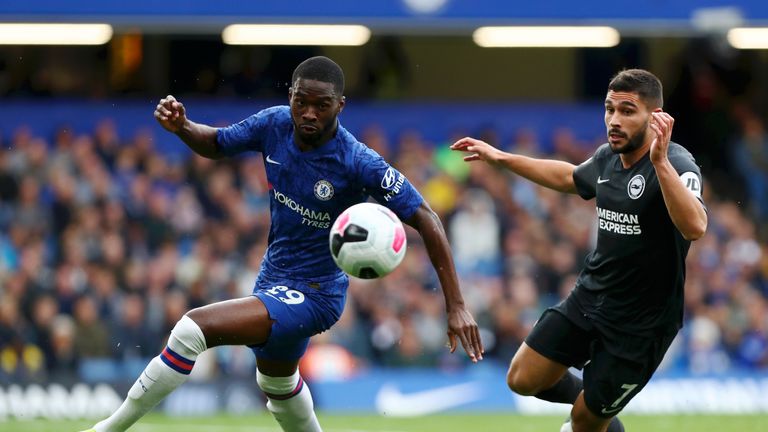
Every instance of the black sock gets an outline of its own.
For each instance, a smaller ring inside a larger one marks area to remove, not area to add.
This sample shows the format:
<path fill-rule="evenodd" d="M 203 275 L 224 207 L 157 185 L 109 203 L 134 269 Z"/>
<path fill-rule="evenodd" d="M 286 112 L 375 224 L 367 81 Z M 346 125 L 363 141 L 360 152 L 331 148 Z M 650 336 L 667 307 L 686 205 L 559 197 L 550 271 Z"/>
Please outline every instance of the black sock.
<path fill-rule="evenodd" d="M 535 395 L 536 398 L 552 402 L 561 403 L 573 404 L 576 400 L 583 387 L 583 381 L 579 378 L 567 371 L 566 373 L 554 386 Z"/>
<path fill-rule="evenodd" d="M 625 432 L 624 426 L 618 417 L 613 417 L 606 431 L 607 432 Z"/>
<path fill-rule="evenodd" d="M 610 422 L 608 427 L 605 432 L 625 432 L 625 429 L 622 422 L 620 421 L 618 417 L 613 417 Z M 567 422 L 571 422 L 571 419 L 569 415 Z"/>

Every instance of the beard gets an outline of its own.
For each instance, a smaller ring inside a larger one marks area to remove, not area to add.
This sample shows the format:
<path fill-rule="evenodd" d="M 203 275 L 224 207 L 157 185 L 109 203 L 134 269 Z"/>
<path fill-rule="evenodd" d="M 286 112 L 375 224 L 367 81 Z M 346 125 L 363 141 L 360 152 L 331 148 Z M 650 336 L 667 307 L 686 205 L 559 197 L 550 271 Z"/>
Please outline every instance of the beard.
<path fill-rule="evenodd" d="M 647 129 L 647 122 L 645 127 L 630 137 L 627 138 L 627 142 L 622 146 L 616 146 L 610 145 L 611 150 L 615 154 L 619 154 L 630 153 L 636 150 L 642 146 L 645 140 Z"/>

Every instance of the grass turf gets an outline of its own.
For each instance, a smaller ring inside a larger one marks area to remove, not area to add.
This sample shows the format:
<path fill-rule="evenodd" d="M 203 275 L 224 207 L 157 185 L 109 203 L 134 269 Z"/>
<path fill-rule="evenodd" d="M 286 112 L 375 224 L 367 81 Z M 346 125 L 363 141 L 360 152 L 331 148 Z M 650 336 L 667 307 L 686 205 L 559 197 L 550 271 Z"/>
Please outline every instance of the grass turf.
<path fill-rule="evenodd" d="M 373 415 L 333 415 L 320 413 L 319 417 L 325 432 L 467 432 L 471 431 L 494 432 L 557 432 L 563 420 L 562 416 L 524 416 L 509 414 L 450 414 L 410 418 L 395 418 Z M 768 431 L 768 414 L 760 415 L 729 416 L 713 415 L 626 415 L 621 417 L 628 432 L 749 432 Z M 131 428 L 129 432 L 281 432 L 275 422 L 267 413 L 248 416 L 171 417 L 153 414 L 146 417 Z M 0 420 L 0 431 L 27 432 L 74 432 L 90 427 L 93 423 L 85 421 Z"/>

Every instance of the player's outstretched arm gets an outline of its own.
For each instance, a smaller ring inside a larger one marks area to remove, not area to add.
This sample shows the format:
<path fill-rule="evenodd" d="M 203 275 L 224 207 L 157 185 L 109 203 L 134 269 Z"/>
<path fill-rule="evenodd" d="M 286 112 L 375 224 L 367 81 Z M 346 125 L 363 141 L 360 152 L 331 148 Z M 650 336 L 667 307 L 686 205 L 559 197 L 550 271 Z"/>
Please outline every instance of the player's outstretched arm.
<path fill-rule="evenodd" d="M 690 241 L 698 239 L 703 236 L 707 228 L 708 218 L 703 206 L 692 192 L 685 187 L 677 172 L 668 159 L 668 152 L 674 120 L 667 112 L 654 112 L 650 127 L 657 134 L 651 145 L 650 157 L 655 169 L 664 201 L 672 221 L 685 239 Z"/>
<path fill-rule="evenodd" d="M 216 141 L 217 129 L 203 124 L 199 124 L 191 121 L 187 118 L 185 108 L 183 104 L 175 99 L 173 95 L 169 95 L 159 101 L 154 112 L 154 116 L 158 122 L 164 129 L 177 135 L 188 147 L 201 156 L 213 159 L 219 159 L 223 156 L 216 146 Z"/>
<path fill-rule="evenodd" d="M 457 349 L 457 337 L 473 362 L 481 361 L 484 350 L 477 325 L 471 314 L 466 308 L 460 289 L 450 248 L 443 226 L 439 218 L 426 202 L 423 202 L 414 215 L 405 222 L 419 232 L 424 242 L 427 252 L 439 278 L 446 304 L 448 324 L 448 334 L 451 353 Z"/>
<path fill-rule="evenodd" d="M 492 165 L 505 168 L 521 176 L 542 186 L 562 192 L 577 193 L 573 177 L 575 166 L 567 162 L 555 160 L 539 159 L 508 153 L 500 150 L 483 141 L 468 137 L 464 137 L 450 146 L 452 150 L 470 153 L 463 158 L 466 162 L 479 161 L 484 161 Z"/>

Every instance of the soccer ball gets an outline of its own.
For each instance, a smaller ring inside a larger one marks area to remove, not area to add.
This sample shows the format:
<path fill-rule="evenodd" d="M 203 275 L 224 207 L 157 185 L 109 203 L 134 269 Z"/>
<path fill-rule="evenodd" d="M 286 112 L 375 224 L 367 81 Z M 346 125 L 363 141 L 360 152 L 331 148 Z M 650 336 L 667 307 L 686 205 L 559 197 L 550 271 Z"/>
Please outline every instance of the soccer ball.
<path fill-rule="evenodd" d="M 335 262 L 343 271 L 352 276 L 364 279 L 380 278 L 388 274 L 396 268 L 404 258 L 406 247 L 406 237 L 404 228 L 401 222 L 393 212 L 382 205 L 367 202 L 351 206 L 338 216 L 331 229 L 329 241 L 331 254 Z"/>

